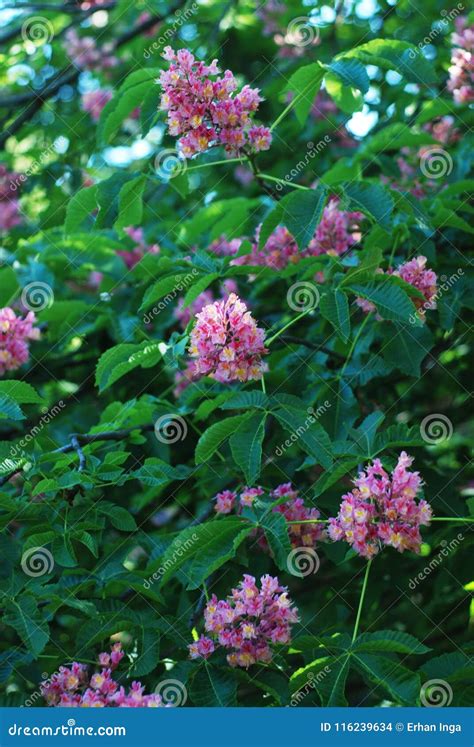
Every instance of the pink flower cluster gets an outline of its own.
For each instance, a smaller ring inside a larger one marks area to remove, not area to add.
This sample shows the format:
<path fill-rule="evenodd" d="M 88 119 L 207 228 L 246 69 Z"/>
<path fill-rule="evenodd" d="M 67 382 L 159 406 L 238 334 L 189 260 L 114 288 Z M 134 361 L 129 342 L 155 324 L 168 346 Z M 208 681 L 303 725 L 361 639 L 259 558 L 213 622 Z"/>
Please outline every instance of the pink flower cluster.
<path fill-rule="evenodd" d="M 305 506 L 304 501 L 289 482 L 278 486 L 268 494 L 271 500 L 286 498 L 285 502 L 273 507 L 273 512 L 282 514 L 288 522 L 319 519 L 321 513 L 315 508 L 309 508 Z M 264 494 L 264 490 L 260 487 L 252 488 L 245 487 L 239 496 L 235 491 L 226 490 L 219 493 L 215 496 L 215 511 L 219 514 L 228 514 L 236 508 L 239 513 L 243 507 L 252 506 L 256 497 Z M 288 526 L 289 537 L 293 547 L 314 547 L 317 542 L 327 538 L 322 524 L 292 524 Z M 268 545 L 263 533 L 258 538 L 259 546 L 268 551 Z"/>
<path fill-rule="evenodd" d="M 321 220 L 307 248 L 301 251 L 291 233 L 282 225 L 277 227 L 269 237 L 264 247 L 260 249 L 258 245 L 261 225 L 257 227 L 252 245 L 252 252 L 232 260 L 232 264 L 266 266 L 276 270 L 281 269 L 292 263 L 296 263 L 302 258 L 326 254 L 335 255 L 341 255 L 357 242 L 359 238 L 357 224 L 364 218 L 360 212 L 351 212 L 340 210 L 338 206 L 339 202 L 337 198 L 332 198 L 324 209 Z M 229 242 L 222 239 L 208 246 L 208 250 L 220 256 L 234 256 L 238 251 L 243 239 L 235 239 Z"/>
<path fill-rule="evenodd" d="M 190 658 L 207 658 L 215 649 L 215 643 L 231 651 L 226 658 L 230 666 L 247 668 L 257 662 L 269 663 L 272 659 L 271 644 L 289 644 L 291 640 L 291 625 L 298 622 L 298 612 L 289 598 L 286 587 L 281 586 L 278 578 L 265 575 L 260 578 L 260 590 L 253 576 L 245 574 L 238 588 L 233 589 L 227 600 L 219 600 L 213 594 L 204 611 L 205 631 L 214 637 L 203 636 L 189 646 Z"/>
<path fill-rule="evenodd" d="M 205 306 L 196 317 L 196 323 L 191 333 L 190 356 L 195 359 L 196 373 L 204 376 L 207 375 L 221 382 L 236 380 L 240 381 L 257 380 L 261 378 L 266 368 L 261 356 L 267 352 L 264 345 L 265 331 L 257 325 L 245 304 L 232 292 L 227 298 Z"/>
<path fill-rule="evenodd" d="M 7 231 L 21 223 L 19 200 L 17 194 L 17 182 L 19 178 L 18 174 L 14 172 L 9 172 L 5 166 L 0 163 L 0 231 Z"/>
<path fill-rule="evenodd" d="M 75 662 L 69 667 L 60 667 L 58 672 L 41 685 L 41 692 L 48 706 L 61 707 L 166 707 L 159 694 L 144 694 L 144 688 L 140 682 L 133 681 L 128 692 L 113 679 L 112 674 L 124 656 L 120 643 L 114 643 L 110 653 L 104 652 L 99 654 L 98 660 L 101 670 L 94 673 L 90 676 L 86 665 Z"/>
<path fill-rule="evenodd" d="M 69 29 L 66 33 L 64 38 L 65 40 L 64 49 L 67 55 L 78 68 L 90 70 L 103 70 L 115 67 L 118 63 L 118 59 L 113 55 L 114 47 L 112 43 L 106 43 L 102 47 L 98 47 L 95 39 L 91 36 L 84 36 L 80 37 L 75 29 Z"/>
<path fill-rule="evenodd" d="M 238 154 L 246 148 L 252 152 L 267 150 L 271 142 L 271 134 L 268 128 L 252 125 L 251 116 L 258 108 L 261 98 L 258 90 L 245 85 L 239 93 L 235 94 L 237 82 L 231 70 L 226 70 L 223 76 L 214 78 L 219 72 L 216 59 L 209 66 L 195 59 L 192 53 L 184 49 L 180 50 L 176 53 L 168 45 L 162 55 L 171 63 L 168 71 L 161 71 L 160 80 L 163 90 L 161 101 L 161 109 L 168 112 L 168 127 L 171 135 L 180 136 L 178 142 L 182 154 L 186 159 L 215 145 L 223 144 L 228 154 Z"/>
<path fill-rule="evenodd" d="M 426 309 L 431 310 L 436 308 L 437 286 L 437 277 L 434 271 L 426 268 L 427 258 L 421 255 L 402 264 L 395 270 L 388 270 L 386 274 L 391 275 L 398 276 L 418 290 L 423 294 L 425 301 L 417 297 L 412 298 L 414 304 L 417 310 L 418 317 L 424 321 Z M 356 300 L 357 305 L 367 313 L 376 311 L 376 306 L 371 302 L 365 299 L 358 298 Z M 382 319 L 378 314 L 377 319 Z"/>
<path fill-rule="evenodd" d="M 449 68 L 449 80 L 447 85 L 448 89 L 453 93 L 453 98 L 456 103 L 463 104 L 468 104 L 474 102 L 474 25 L 469 23 L 467 17 L 460 17 L 455 20 L 456 31 L 452 36 L 452 43 L 454 47 L 452 51 L 451 60 L 451 65 Z"/>
<path fill-rule="evenodd" d="M 17 317 L 14 311 L 8 307 L 0 309 L 0 376 L 10 370 L 15 370 L 28 361 L 29 357 L 29 340 L 39 340 L 41 331 L 33 326 L 36 321 L 36 315 L 32 312 L 28 312 L 24 318 Z"/>
<path fill-rule="evenodd" d="M 395 468 L 390 475 L 384 469 L 379 459 L 375 459 L 354 481 L 356 487 L 349 493 L 343 496 L 337 517 L 329 519 L 328 534 L 333 541 L 347 541 L 360 556 L 371 558 L 379 552 L 383 545 L 390 546 L 401 552 L 408 549 L 418 554 L 422 540 L 419 528 L 430 523 L 432 512 L 428 503 L 423 499 L 417 503 L 416 498 L 422 483 L 419 473 L 409 471 L 413 458 L 402 452 Z"/>
<path fill-rule="evenodd" d="M 90 114 L 91 118 L 96 123 L 99 119 L 102 111 L 113 95 L 112 89 L 104 88 L 82 94 L 81 105 L 83 110 Z"/>

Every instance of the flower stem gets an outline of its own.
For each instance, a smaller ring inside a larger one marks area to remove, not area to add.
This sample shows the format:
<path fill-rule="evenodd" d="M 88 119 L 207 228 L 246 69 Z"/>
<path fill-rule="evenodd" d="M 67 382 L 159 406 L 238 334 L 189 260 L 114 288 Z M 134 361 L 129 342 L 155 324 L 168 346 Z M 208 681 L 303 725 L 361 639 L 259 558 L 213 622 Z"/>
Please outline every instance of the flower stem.
<path fill-rule="evenodd" d="M 352 642 L 353 644 L 357 636 L 364 600 L 366 592 L 369 574 L 372 561 L 370 558 L 367 562 L 363 583 L 357 614 L 353 633 L 352 638 Z"/>
<path fill-rule="evenodd" d="M 292 319 L 277 332 L 271 337 L 264 342 L 268 346 L 277 338 L 287 329 L 292 325 L 311 311 L 313 311 L 313 306 L 312 308 L 307 309 Z"/>
<path fill-rule="evenodd" d="M 289 525 L 311 524 L 316 523 L 328 523 L 329 520 L 317 519 L 308 519 L 304 520 L 293 520 L 285 522 Z"/>
<path fill-rule="evenodd" d="M 226 164 L 238 162 L 243 163 L 245 159 L 240 157 L 236 158 L 232 158 L 215 161 L 205 163 L 194 166 L 188 167 L 185 170 L 188 171 L 200 169 L 213 166 Z"/>
<path fill-rule="evenodd" d="M 278 125 L 295 106 L 299 101 L 300 99 L 304 97 L 314 84 L 312 80 L 303 90 L 296 94 L 290 102 L 280 114 L 273 123 L 270 128 L 270 131 L 273 131 Z"/>
<path fill-rule="evenodd" d="M 284 180 L 267 174 L 261 173 L 256 173 L 255 176 L 263 179 L 271 181 L 296 189 L 307 191 L 311 190 L 311 188 L 303 185 L 295 184 L 297 183 L 288 182 Z"/>
<path fill-rule="evenodd" d="M 432 516 L 431 521 L 438 521 L 463 522 L 467 522 L 474 523 L 474 517 L 433 517 Z"/>
<path fill-rule="evenodd" d="M 263 393 L 266 393 L 266 387 L 264 377 L 262 374 L 261 382 L 261 386 Z"/>

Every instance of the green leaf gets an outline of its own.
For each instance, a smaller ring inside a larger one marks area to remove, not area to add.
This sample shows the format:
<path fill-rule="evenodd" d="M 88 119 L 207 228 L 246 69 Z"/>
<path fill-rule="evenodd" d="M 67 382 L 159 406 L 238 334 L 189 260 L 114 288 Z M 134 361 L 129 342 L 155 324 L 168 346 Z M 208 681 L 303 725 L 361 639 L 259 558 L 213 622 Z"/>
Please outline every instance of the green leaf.
<path fill-rule="evenodd" d="M 386 70 L 394 70 L 401 74 L 408 81 L 420 84 L 428 84 L 436 81 L 437 77 L 433 66 L 424 56 L 422 50 L 407 42 L 393 39 L 374 39 L 343 54 L 344 59 L 355 57 L 365 64 L 374 65 Z"/>
<path fill-rule="evenodd" d="M 97 207 L 97 201 L 98 189 L 97 185 L 93 185 L 80 190 L 69 200 L 66 211 L 65 228 L 66 233 L 74 232 L 80 228 L 86 218 L 90 218 L 92 213 Z"/>
<path fill-rule="evenodd" d="M 247 484 L 252 485 L 258 477 L 261 469 L 262 447 L 265 431 L 265 425 L 267 414 L 265 413 L 256 413 L 245 419 L 237 428 L 230 438 L 229 443 L 234 460 L 244 474 L 245 478 Z"/>
<path fill-rule="evenodd" d="M 291 544 L 289 538 L 287 523 L 283 515 L 277 512 L 270 511 L 265 514 L 259 520 L 259 525 L 264 531 L 265 536 L 276 564 L 280 569 L 288 572 L 288 557 L 291 551 Z"/>
<path fill-rule="evenodd" d="M 363 285 L 356 284 L 351 285 L 348 289 L 357 295 L 374 303 L 378 312 L 383 319 L 408 323 L 410 317 L 416 318 L 416 308 L 406 292 L 396 285 L 389 282 L 385 282 L 381 284 Z"/>
<path fill-rule="evenodd" d="M 183 300 L 182 308 L 186 308 L 204 291 L 216 280 L 221 276 L 216 272 L 207 274 L 198 279 L 187 291 Z"/>
<path fill-rule="evenodd" d="M 164 310 L 169 303 L 176 300 L 179 294 L 195 277 L 196 270 L 194 273 L 190 271 L 172 274 L 162 278 L 149 287 L 145 293 L 139 311 L 141 311 L 159 302 L 158 309 L 160 311 Z"/>
<path fill-rule="evenodd" d="M 389 151 L 398 151 L 402 148 L 407 147 L 418 147 L 429 144 L 434 144 L 437 142 L 428 132 L 417 132 L 404 123 L 397 122 L 383 128 L 383 129 L 368 137 L 357 153 L 357 158 L 368 157 L 372 158 L 382 152 Z"/>
<path fill-rule="evenodd" d="M 328 67 L 333 72 L 337 74 L 345 85 L 355 87 L 365 94 L 369 89 L 370 81 L 364 65 L 354 58 L 350 59 L 339 58 L 331 63 Z"/>
<path fill-rule="evenodd" d="M 356 652 L 371 652 L 382 651 L 409 654 L 424 654 L 430 651 L 431 649 L 422 644 L 413 636 L 405 632 L 388 630 L 382 630 L 372 633 L 363 633 L 356 639 L 351 649 Z"/>
<path fill-rule="evenodd" d="M 159 70 L 155 68 L 144 68 L 133 72 L 128 76 L 102 111 L 97 129 L 97 138 L 100 145 L 106 145 L 117 132 L 125 119 L 135 109 L 143 103 L 155 83 Z"/>
<path fill-rule="evenodd" d="M 421 685 L 419 675 L 409 670 L 392 659 L 388 659 L 383 657 L 365 653 L 353 653 L 351 657 L 356 666 L 366 678 L 369 682 L 386 689 L 394 699 L 404 705 L 413 705 L 418 699 Z"/>
<path fill-rule="evenodd" d="M 9 380 L 7 381 L 0 381 L 0 395 L 5 395 L 9 397 L 19 404 L 39 404 L 43 403 L 43 399 L 30 384 L 22 381 Z"/>
<path fill-rule="evenodd" d="M 344 84 L 340 77 L 329 72 L 325 77 L 325 87 L 329 95 L 340 109 L 347 114 L 351 114 L 362 109 L 364 103 L 362 94 L 355 88 Z"/>
<path fill-rule="evenodd" d="M 271 233 L 280 225 L 284 225 L 293 236 L 300 249 L 304 249 L 312 239 L 316 228 L 320 221 L 327 196 L 326 190 L 320 188 L 303 191 L 294 191 L 286 195 L 278 202 L 264 220 L 260 232 L 259 247 L 264 247 Z"/>
<path fill-rule="evenodd" d="M 14 270 L 10 267 L 4 267 L 0 269 L 0 308 L 10 306 L 18 292 L 20 287 Z"/>
<path fill-rule="evenodd" d="M 296 72 L 292 74 L 287 84 L 283 90 L 284 93 L 292 93 L 297 101 L 294 106 L 295 115 L 300 125 L 304 125 L 308 116 L 314 101 L 315 97 L 319 90 L 325 74 L 325 68 L 318 62 L 298 68 Z"/>
<path fill-rule="evenodd" d="M 388 231 L 391 227 L 391 217 L 393 209 L 393 200 L 388 190 L 378 185 L 362 181 L 348 183 L 343 183 L 341 187 L 343 191 L 344 200 L 350 210 L 360 211 L 367 215 L 370 219 L 377 223 Z"/>
<path fill-rule="evenodd" d="M 328 292 L 321 297 L 319 306 L 322 316 L 328 320 L 332 325 L 337 333 L 344 343 L 347 343 L 350 337 L 350 321 L 349 304 L 346 295 L 341 291 L 336 289 Z"/>
<path fill-rule="evenodd" d="M 239 546 L 253 529 L 252 525 L 241 519 L 234 517 L 224 517 L 218 520 L 209 521 L 199 525 L 191 526 L 180 532 L 167 549 L 160 561 L 160 574 L 161 584 L 164 584 L 181 569 L 187 582 L 187 589 L 197 589 L 212 572 L 221 566 L 234 556 Z"/>
<path fill-rule="evenodd" d="M 190 690 L 190 696 L 194 705 L 198 707 L 222 707 L 235 705 L 235 700 L 237 684 L 231 669 L 219 669 L 206 662 L 198 671 L 192 680 L 192 684 Z"/>
<path fill-rule="evenodd" d="M 38 601 L 30 594 L 26 594 L 10 602 L 6 608 L 2 620 L 3 623 L 14 628 L 28 649 L 36 657 L 43 651 L 49 639 L 49 629 L 43 615 L 38 607 Z"/>
<path fill-rule="evenodd" d="M 145 341 L 139 344 L 134 344 L 124 343 L 108 349 L 99 359 L 96 369 L 96 384 L 101 392 L 108 388 L 116 381 L 131 371 L 138 367 L 149 368 L 156 365 L 162 356 L 159 348 L 159 344 L 154 342 Z"/>
<path fill-rule="evenodd" d="M 301 442 L 301 447 L 320 464 L 328 469 L 332 466 L 332 449 L 330 440 L 328 435 L 322 426 L 314 420 L 314 416 L 304 411 L 286 405 L 284 408 L 272 412 L 281 425 L 294 436 L 293 442 L 297 444 Z"/>
<path fill-rule="evenodd" d="M 220 409 L 246 409 L 250 408 L 267 409 L 270 407 L 270 399 L 262 390 L 253 390 L 251 391 L 244 391 L 231 395 L 220 407 Z"/>
<path fill-rule="evenodd" d="M 147 179 L 145 175 L 139 175 L 124 184 L 120 190 L 118 200 L 119 204 L 118 211 L 118 217 L 113 227 L 118 230 L 131 226 L 135 226 L 141 223 L 143 211 L 143 193 Z"/>
<path fill-rule="evenodd" d="M 320 695 L 323 707 L 339 707 L 348 705 L 345 695 L 345 688 L 350 666 L 350 662 L 349 657 L 343 655 L 333 663 L 328 660 L 328 671 L 326 677 L 320 677 L 317 683 L 316 688 Z"/>
<path fill-rule="evenodd" d="M 9 396 L 4 394 L 0 394 L 0 419 L 4 419 L 7 418 L 13 420 L 21 420 L 25 418 L 25 416 L 19 406 L 14 399 Z"/>
<path fill-rule="evenodd" d="M 423 360 L 432 348 L 434 342 L 432 334 L 426 326 L 420 327 L 412 327 L 394 324 L 387 328 L 384 337 L 384 343 L 382 351 L 383 357 L 389 364 L 407 374 L 413 376 L 420 376 L 420 367 Z"/>
<path fill-rule="evenodd" d="M 195 460 L 196 464 L 200 464 L 206 461 L 216 452 L 226 439 L 230 437 L 241 424 L 249 415 L 240 415 L 227 418 L 209 427 L 201 436 L 197 444 L 195 452 Z"/>
<path fill-rule="evenodd" d="M 320 476 L 314 485 L 314 493 L 315 497 L 322 495 L 329 487 L 340 480 L 344 476 L 352 471 L 354 467 L 358 465 L 359 459 L 356 457 L 352 459 L 340 460 L 332 466 L 331 470 L 324 473 Z"/>

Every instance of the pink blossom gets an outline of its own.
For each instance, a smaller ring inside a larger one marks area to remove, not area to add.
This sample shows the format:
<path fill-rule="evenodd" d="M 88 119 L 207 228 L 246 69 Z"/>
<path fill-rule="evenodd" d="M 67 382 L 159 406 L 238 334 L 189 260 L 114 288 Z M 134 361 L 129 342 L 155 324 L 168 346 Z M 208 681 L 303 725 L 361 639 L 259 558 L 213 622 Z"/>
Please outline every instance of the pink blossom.
<path fill-rule="evenodd" d="M 140 261 L 145 254 L 160 254 L 160 246 L 157 244 L 147 245 L 144 238 L 143 228 L 126 227 L 128 228 L 124 228 L 125 233 L 137 244 L 132 250 L 121 250 L 117 252 L 123 259 L 128 268 L 131 269 Z"/>
<path fill-rule="evenodd" d="M 232 589 L 231 594 L 226 600 L 219 600 L 213 594 L 204 611 L 205 631 L 213 637 L 203 636 L 195 643 L 189 645 L 190 658 L 207 658 L 214 649 L 213 642 L 231 651 L 227 656 L 227 660 L 230 665 L 246 668 L 257 662 L 269 663 L 273 656 L 271 644 L 276 643 L 289 644 L 291 640 L 291 626 L 298 621 L 298 612 L 289 598 L 286 587 L 280 585 L 278 578 L 267 575 L 261 577 L 259 589 L 253 576 L 245 575 L 237 588 Z"/>
<path fill-rule="evenodd" d="M 184 49 L 175 52 L 169 45 L 163 54 L 164 58 L 171 63 L 169 69 L 161 72 L 160 81 L 163 91 L 161 99 L 161 109 L 167 112 L 168 126 L 171 135 L 179 136 L 178 142 L 182 155 L 187 158 L 204 151 L 213 146 L 223 144 L 228 154 L 238 154 L 246 148 L 250 153 L 268 149 L 271 142 L 271 135 L 268 128 L 252 125 L 251 115 L 256 111 L 261 100 L 258 89 L 252 89 L 247 85 L 237 94 L 237 81 L 230 70 L 226 70 L 223 76 L 216 77 L 219 72 L 216 59 L 209 66 L 196 59 L 192 53 Z"/>
<path fill-rule="evenodd" d="M 402 452 L 392 473 L 388 474 L 379 459 L 375 459 L 354 481 L 356 487 L 349 493 L 343 496 L 337 517 L 329 519 L 328 534 L 333 541 L 345 541 L 361 556 L 370 558 L 377 554 L 384 545 L 393 547 L 400 552 L 408 550 L 418 553 L 422 542 L 419 527 L 430 523 L 432 513 L 429 504 L 423 499 L 415 502 L 422 483 L 419 473 L 409 471 L 413 458 Z"/>
<path fill-rule="evenodd" d="M 118 63 L 118 59 L 113 54 L 114 47 L 110 42 L 98 48 L 95 38 L 90 36 L 84 36 L 80 37 L 75 29 L 69 29 L 64 36 L 65 41 L 64 48 L 67 55 L 78 68 L 92 70 L 103 70 L 115 67 Z"/>
<path fill-rule="evenodd" d="M 36 321 L 36 315 L 32 312 L 28 312 L 24 318 L 17 317 L 14 311 L 8 307 L 0 309 L 0 376 L 10 370 L 15 370 L 28 361 L 29 357 L 29 340 L 39 340 L 41 331 L 33 326 Z"/>
<path fill-rule="evenodd" d="M 94 122 L 97 122 L 103 109 L 108 102 L 112 98 L 113 92 L 109 89 L 97 89 L 99 90 L 89 92 L 82 95 L 81 103 L 83 110 L 89 113 Z"/>
<path fill-rule="evenodd" d="M 48 706 L 55 707 L 166 707 L 159 694 L 145 694 L 143 686 L 138 682 L 133 681 L 128 692 L 113 679 L 112 673 L 124 655 L 120 643 L 115 643 L 112 647 L 110 653 L 104 652 L 100 653 L 98 659 L 99 670 L 89 675 L 88 669 L 86 665 L 74 661 L 70 667 L 61 666 L 57 672 L 41 684 L 41 692 Z"/>
<path fill-rule="evenodd" d="M 463 104 L 468 104 L 474 101 L 474 24 L 469 24 L 467 17 L 458 17 L 455 23 L 456 27 L 456 31 L 452 36 L 452 41 L 453 47 L 451 58 L 451 65 L 449 68 L 449 79 L 446 87 L 453 93 L 453 98 L 456 103 Z"/>
<path fill-rule="evenodd" d="M 191 342 L 189 350 L 191 357 L 196 359 L 196 373 L 206 375 L 223 382 L 235 380 L 244 381 L 260 379 L 266 367 L 261 356 L 267 352 L 264 345 L 265 330 L 259 328 L 246 306 L 235 293 L 231 293 L 226 299 L 207 305 L 196 315 L 196 323 L 191 334 Z"/>

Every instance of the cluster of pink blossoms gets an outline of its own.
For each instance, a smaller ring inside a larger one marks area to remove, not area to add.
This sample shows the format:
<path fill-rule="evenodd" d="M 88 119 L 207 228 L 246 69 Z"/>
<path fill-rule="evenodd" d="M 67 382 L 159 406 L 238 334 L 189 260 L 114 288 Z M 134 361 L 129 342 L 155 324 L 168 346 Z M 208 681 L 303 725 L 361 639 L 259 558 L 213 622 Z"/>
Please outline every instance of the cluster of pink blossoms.
<path fill-rule="evenodd" d="M 452 43 L 454 47 L 452 51 L 451 60 L 451 65 L 449 69 L 449 80 L 447 85 L 448 89 L 453 93 L 453 98 L 456 103 L 463 104 L 468 104 L 474 102 L 474 25 L 469 23 L 467 17 L 461 17 L 456 19 L 455 23 L 456 31 L 452 36 Z"/>
<path fill-rule="evenodd" d="M 14 311 L 8 307 L 0 309 L 0 376 L 10 370 L 15 370 L 28 361 L 29 357 L 29 340 L 39 340 L 41 331 L 33 326 L 36 321 L 36 315 L 32 312 L 28 312 L 24 318 L 17 317 Z"/>
<path fill-rule="evenodd" d="M 422 483 L 419 473 L 409 471 L 413 458 L 402 452 L 395 468 L 390 475 L 384 469 L 378 458 L 354 479 L 355 489 L 343 496 L 337 517 L 329 519 L 328 534 L 333 541 L 347 541 L 360 556 L 370 558 L 378 553 L 383 545 L 390 546 L 401 552 L 408 550 L 418 553 L 422 540 L 419 527 L 429 525 L 432 515 L 431 506 L 423 499 L 416 503 L 416 497 Z"/>
<path fill-rule="evenodd" d="M 256 323 L 246 305 L 232 292 L 227 298 L 205 306 L 196 317 L 196 323 L 191 333 L 190 356 L 195 359 L 196 374 L 211 377 L 221 382 L 236 381 L 260 380 L 266 368 L 261 356 L 267 352 L 264 343 L 265 332 Z"/>
<path fill-rule="evenodd" d="M 291 640 L 291 625 L 298 622 L 298 612 L 289 598 L 286 587 L 281 586 L 278 578 L 265 575 L 260 578 L 260 590 L 253 576 L 245 574 L 237 589 L 233 589 L 227 600 L 219 600 L 213 594 L 204 611 L 205 631 L 214 637 L 203 636 L 189 646 L 190 658 L 207 658 L 215 649 L 215 643 L 231 651 L 226 658 L 230 665 L 247 668 L 257 662 L 269 663 L 272 659 L 271 644 L 289 644 Z"/>
<path fill-rule="evenodd" d="M 251 124 L 251 116 L 258 108 L 261 98 L 258 90 L 245 85 L 240 92 L 235 94 L 237 82 L 232 72 L 227 69 L 222 77 L 212 78 L 220 73 L 215 59 L 209 66 L 195 59 L 192 53 L 184 49 L 176 52 L 168 46 L 162 56 L 171 63 L 169 70 L 160 72 L 160 80 L 163 90 L 161 101 L 161 109 L 168 112 L 168 127 L 171 135 L 180 136 L 178 142 L 182 154 L 186 159 L 215 145 L 221 144 L 229 154 L 238 154 L 246 148 L 252 152 L 267 150 L 271 142 L 271 134 L 268 128 Z"/>
<path fill-rule="evenodd" d="M 288 522 L 319 519 L 321 513 L 315 508 L 308 508 L 290 482 L 278 486 L 268 494 L 271 500 L 286 498 L 285 502 L 274 507 L 272 512 L 281 513 Z M 215 496 L 215 511 L 219 514 L 228 514 L 235 509 L 240 512 L 243 507 L 251 507 L 258 496 L 263 495 L 265 491 L 260 487 L 253 488 L 245 487 L 239 496 L 235 491 L 226 490 L 219 493 Z M 322 524 L 292 524 L 288 526 L 289 538 L 293 547 L 314 547 L 317 542 L 327 538 Z M 259 546 L 268 551 L 268 545 L 263 533 L 258 538 Z"/>
<path fill-rule="evenodd" d="M 422 293 L 424 297 L 424 301 L 416 296 L 412 298 L 414 304 L 416 308 L 419 319 L 424 320 L 426 309 L 431 310 L 436 308 L 437 287 L 437 277 L 434 271 L 426 268 L 427 258 L 421 255 L 402 264 L 394 271 L 388 269 L 387 274 L 397 276 L 404 280 Z M 356 300 L 357 305 L 367 313 L 376 311 L 376 306 L 371 302 L 365 299 L 358 298 Z M 380 316 L 376 317 L 380 320 Z"/>
<path fill-rule="evenodd" d="M 363 218 L 362 213 L 339 210 L 339 202 L 337 198 L 332 198 L 324 209 L 321 220 L 307 248 L 301 251 L 291 233 L 283 226 L 278 226 L 269 237 L 263 248 L 258 248 L 261 225 L 257 227 L 252 245 L 252 252 L 232 260 L 232 264 L 266 266 L 276 270 L 281 269 L 292 263 L 297 263 L 301 258 L 319 256 L 324 254 L 341 255 L 359 240 L 358 225 Z M 230 242 L 222 240 L 210 245 L 208 250 L 220 256 L 231 256 L 237 254 L 243 239 L 235 239 Z"/>
<path fill-rule="evenodd" d="M 202 311 L 205 306 L 214 303 L 215 299 L 212 290 L 205 290 L 188 306 L 184 308 L 183 305 L 184 299 L 180 298 L 174 311 L 174 315 L 179 322 L 181 327 L 185 329 L 193 316 Z M 228 279 L 221 284 L 221 294 L 237 293 L 237 286 L 234 280 Z"/>
<path fill-rule="evenodd" d="M 90 676 L 86 665 L 75 662 L 69 667 L 60 667 L 58 672 L 41 685 L 41 692 L 48 706 L 61 707 L 166 707 L 159 694 L 144 694 L 144 687 L 138 682 L 134 681 L 127 692 L 112 678 L 112 672 L 117 667 L 124 655 L 120 643 L 114 643 L 110 653 L 104 652 L 99 654 L 98 661 L 102 671 L 96 672 Z"/>
<path fill-rule="evenodd" d="M 67 55 L 78 68 L 90 70 L 102 70 L 114 68 L 118 63 L 118 58 L 113 54 L 114 48 L 113 43 L 107 43 L 98 48 L 95 38 L 91 36 L 84 36 L 80 37 L 75 29 L 69 29 L 65 35 L 64 49 Z"/>
<path fill-rule="evenodd" d="M 0 164 L 0 231 L 7 231 L 21 223 L 20 208 L 17 193 L 17 184 L 19 177 L 18 173 L 8 171 L 4 165 Z"/>

